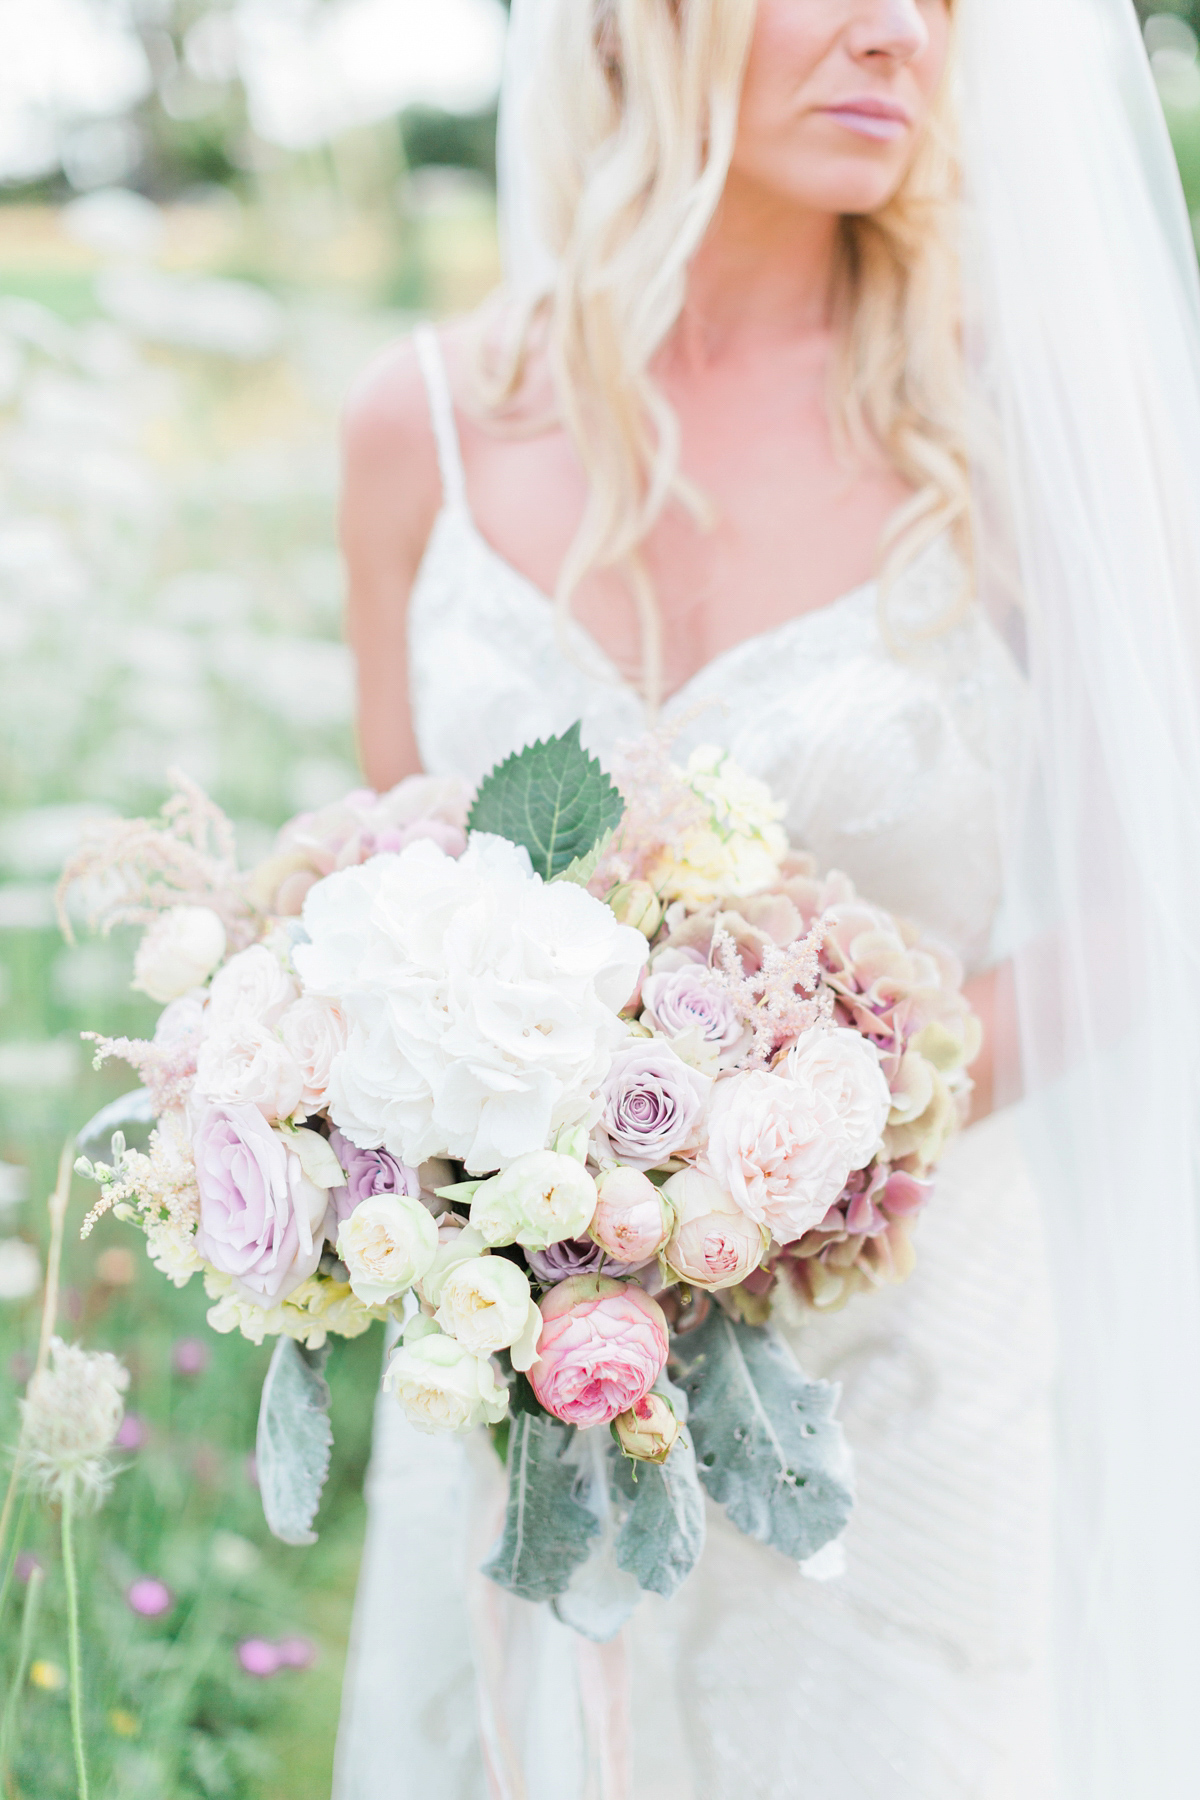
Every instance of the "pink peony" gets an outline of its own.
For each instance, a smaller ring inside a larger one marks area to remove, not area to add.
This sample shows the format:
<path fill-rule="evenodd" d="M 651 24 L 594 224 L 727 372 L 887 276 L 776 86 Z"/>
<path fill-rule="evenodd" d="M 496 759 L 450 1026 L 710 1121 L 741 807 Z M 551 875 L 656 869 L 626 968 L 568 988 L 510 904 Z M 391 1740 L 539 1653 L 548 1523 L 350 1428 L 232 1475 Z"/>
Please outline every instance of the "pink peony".
<path fill-rule="evenodd" d="M 567 1422 L 582 1427 L 609 1423 L 647 1394 L 664 1366 L 668 1352 L 668 1326 L 660 1306 L 634 1283 L 624 1283 L 597 1276 L 580 1276 L 561 1283 L 539 1302 L 544 1324 L 538 1340 L 538 1356 L 528 1374 L 535 1393 L 545 1409 Z"/>

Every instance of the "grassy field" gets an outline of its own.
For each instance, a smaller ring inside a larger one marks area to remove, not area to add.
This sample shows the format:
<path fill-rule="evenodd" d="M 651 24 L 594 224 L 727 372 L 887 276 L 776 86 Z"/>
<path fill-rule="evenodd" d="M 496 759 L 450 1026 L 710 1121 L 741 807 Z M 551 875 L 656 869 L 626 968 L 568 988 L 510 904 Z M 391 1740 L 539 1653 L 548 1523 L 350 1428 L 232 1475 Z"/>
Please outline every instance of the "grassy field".
<path fill-rule="evenodd" d="M 134 1085 L 128 1070 L 93 1071 L 79 1032 L 144 1030 L 154 1012 L 129 991 L 129 940 L 63 942 L 53 919 L 53 879 L 88 814 L 157 808 L 172 764 L 203 782 L 235 819 L 249 858 L 285 816 L 355 785 L 350 664 L 340 640 L 340 575 L 334 540 L 336 410 L 351 374 L 412 315 L 471 303 L 495 279 L 496 257 L 491 205 L 477 187 L 453 178 L 432 183 L 400 220 L 365 218 L 318 192 L 304 217 L 297 193 L 253 216 L 222 197 L 188 207 L 63 217 L 44 208 L 0 208 L 0 639 L 6 650 L 0 729 L 0 1297 L 0 1445 L 11 1446 L 37 1334 L 39 1292 L 21 1296 L 19 1239 L 45 1257 L 46 1201 L 61 1144 L 105 1101 Z M 106 1507 L 82 1525 L 84 1666 L 93 1791 L 98 1800 L 325 1800 L 362 1527 L 361 1487 L 382 1346 L 376 1333 L 333 1350 L 335 1458 L 313 1548 L 293 1550 L 271 1541 L 262 1523 L 251 1458 L 259 1386 L 269 1350 L 208 1332 L 198 1284 L 178 1292 L 148 1266 L 138 1234 L 108 1219 L 83 1243 L 77 1229 L 94 1191 L 76 1180 L 68 1227 L 60 1331 L 121 1356 L 133 1375 L 121 1470 Z M 0 1628 L 0 1706 L 13 1697 L 21 1725 L 6 1789 L 11 1800 L 65 1800 L 76 1792 L 68 1729 L 63 1585 L 56 1519 L 38 1502 L 24 1516 L 24 1558 Z M 13 1694 L 18 1628 L 32 1557 L 45 1569 L 30 1679 Z M 284 1646 L 284 1665 L 269 1676 L 248 1671 L 238 1651 L 249 1639 Z"/>

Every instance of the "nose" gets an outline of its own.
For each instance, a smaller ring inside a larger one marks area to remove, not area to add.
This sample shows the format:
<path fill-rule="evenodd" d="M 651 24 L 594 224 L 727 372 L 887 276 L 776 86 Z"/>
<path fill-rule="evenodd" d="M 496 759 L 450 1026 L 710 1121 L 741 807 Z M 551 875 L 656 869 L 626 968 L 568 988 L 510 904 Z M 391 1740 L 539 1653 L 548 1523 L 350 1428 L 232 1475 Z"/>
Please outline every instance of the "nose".
<path fill-rule="evenodd" d="M 929 42 L 929 32 L 923 10 L 916 0 L 862 0 L 851 26 L 847 46 L 854 58 L 865 60 L 883 58 L 896 63 L 907 63 L 919 56 Z"/>

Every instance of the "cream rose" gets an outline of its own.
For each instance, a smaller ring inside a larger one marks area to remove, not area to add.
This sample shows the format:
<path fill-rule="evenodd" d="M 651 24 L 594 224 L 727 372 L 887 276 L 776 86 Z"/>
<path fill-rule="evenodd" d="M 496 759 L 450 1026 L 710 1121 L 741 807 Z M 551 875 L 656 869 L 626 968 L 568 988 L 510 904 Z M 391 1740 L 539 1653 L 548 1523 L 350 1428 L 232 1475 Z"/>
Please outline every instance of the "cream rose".
<path fill-rule="evenodd" d="M 209 1029 L 228 1024 L 235 1018 L 250 1017 L 265 1026 L 274 1026 L 298 997 L 299 990 L 296 982 L 278 957 L 264 945 L 257 944 L 234 956 L 218 971 L 211 985 L 208 1009 Z"/>
<path fill-rule="evenodd" d="M 441 1285 L 441 1301 L 434 1318 L 441 1329 L 478 1356 L 511 1348 L 513 1367 L 526 1371 L 536 1358 L 536 1347 L 542 1321 L 525 1272 L 506 1257 L 482 1255 L 456 1265 Z"/>
<path fill-rule="evenodd" d="M 306 1114 L 316 1113 L 324 1104 L 334 1059 L 346 1045 L 346 1028 L 341 1012 L 332 1002 L 305 994 L 287 1009 L 279 1020 L 278 1034 L 300 1070 L 303 1084 L 299 1105 Z"/>
<path fill-rule="evenodd" d="M 675 1225 L 663 1256 L 672 1271 L 690 1284 L 713 1291 L 736 1285 L 761 1265 L 771 1237 L 763 1225 L 750 1218 L 717 1181 L 695 1168 L 678 1172 L 665 1183 L 663 1191 L 675 1211 Z"/>
<path fill-rule="evenodd" d="M 710 1102 L 705 1160 L 709 1172 L 749 1217 L 766 1226 L 781 1244 L 789 1243 L 820 1223 L 842 1190 L 852 1169 L 853 1151 L 831 1097 L 813 1084 L 785 1074 L 755 1070 L 736 1074 L 717 1082 Z"/>
<path fill-rule="evenodd" d="M 431 1215 L 417 1198 L 396 1194 L 380 1194 L 363 1200 L 341 1225 L 337 1241 L 337 1254 L 347 1269 L 352 1290 L 367 1305 L 380 1305 L 406 1291 L 428 1271 L 438 1250 L 438 1229 Z"/>
<path fill-rule="evenodd" d="M 268 1121 L 289 1118 L 300 1104 L 304 1086 L 302 1072 L 294 1057 L 277 1035 L 250 1015 L 239 1015 L 208 1034 L 198 1052 L 195 1091 L 198 1098 L 218 1106 L 255 1105 Z"/>
<path fill-rule="evenodd" d="M 222 921 L 212 909 L 201 906 L 177 906 L 162 914 L 143 935 L 135 956 L 133 986 L 161 1004 L 166 1004 L 203 983 L 222 959 L 226 946 L 226 933 Z"/>
<path fill-rule="evenodd" d="M 842 1124 L 846 1136 L 851 1169 L 863 1168 L 878 1151 L 893 1100 L 875 1047 L 852 1029 L 815 1026 L 801 1035 L 788 1053 L 785 1068 L 790 1079 L 809 1085 L 827 1099 Z"/>
<path fill-rule="evenodd" d="M 508 1409 L 507 1390 L 497 1381 L 495 1369 L 487 1357 L 475 1355 L 454 1339 L 437 1331 L 402 1344 L 393 1354 L 383 1381 L 384 1389 L 392 1393 L 411 1423 L 418 1429 L 431 1434 L 441 1431 L 466 1432 L 481 1424 L 495 1424 L 505 1417 Z"/>

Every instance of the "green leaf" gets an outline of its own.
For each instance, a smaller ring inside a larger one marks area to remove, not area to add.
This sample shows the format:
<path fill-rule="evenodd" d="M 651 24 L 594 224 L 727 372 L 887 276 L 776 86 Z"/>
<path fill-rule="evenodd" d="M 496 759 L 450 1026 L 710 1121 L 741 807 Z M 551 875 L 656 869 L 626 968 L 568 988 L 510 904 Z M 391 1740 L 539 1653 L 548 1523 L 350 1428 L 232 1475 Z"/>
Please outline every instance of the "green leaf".
<path fill-rule="evenodd" d="M 317 1534 L 311 1529 L 329 1467 L 332 1435 L 329 1418 L 330 1392 L 322 1371 L 329 1351 L 307 1351 L 292 1338 L 278 1337 L 262 1390 L 256 1442 L 256 1465 L 264 1516 L 273 1535 L 291 1545 L 315 1543 Z"/>
<path fill-rule="evenodd" d="M 607 1426 L 597 1426 L 575 1431 L 573 1441 L 565 1456 L 580 1472 L 575 1494 L 595 1518 L 595 1533 L 588 1546 L 588 1555 L 572 1572 L 567 1588 L 554 1599 L 553 1610 L 562 1622 L 593 1642 L 610 1642 L 632 1614 L 642 1597 L 637 1579 L 621 1567 L 616 1546 L 629 1507 L 614 1483 L 614 1459 L 619 1456 Z"/>
<path fill-rule="evenodd" d="M 642 1588 L 670 1598 L 698 1562 L 706 1538 L 705 1497 L 698 1478 L 695 1450 L 690 1431 L 684 1423 L 664 1465 L 637 1463 L 620 1454 L 614 1469 L 614 1486 L 631 1504 L 616 1543 L 617 1565 L 635 1577 Z M 681 1419 L 687 1418 L 686 1396 L 663 1377 L 656 1385 L 672 1401 Z"/>
<path fill-rule="evenodd" d="M 505 1523 L 501 1539 L 482 1569 L 484 1574 L 518 1597 L 533 1601 L 550 1600 L 565 1592 L 575 1568 L 587 1559 L 590 1543 L 598 1528 L 595 1516 L 575 1495 L 580 1472 L 572 1454 L 574 1429 L 546 1414 L 514 1409 L 508 1447 L 508 1493 Z"/>
<path fill-rule="evenodd" d="M 549 881 L 586 858 L 601 839 L 618 825 L 624 810 L 623 798 L 597 761 L 582 748 L 578 721 L 562 736 L 538 743 L 510 756 L 482 780 L 468 818 L 469 829 L 498 835 L 527 848 L 535 871 Z"/>
<path fill-rule="evenodd" d="M 698 1476 L 711 1496 L 724 1506 L 732 1522 L 748 1536 L 772 1545 L 793 1560 L 805 1560 L 842 1533 L 853 1506 L 851 1459 L 840 1427 L 833 1417 L 839 1390 L 827 1383 L 808 1380 L 785 1342 L 773 1330 L 737 1323 L 715 1306 L 701 1327 L 672 1339 L 672 1368 L 689 1399 L 689 1420 L 698 1461 Z"/>

